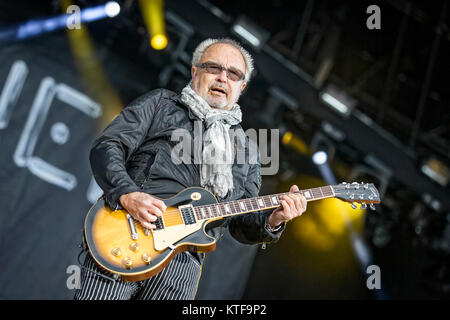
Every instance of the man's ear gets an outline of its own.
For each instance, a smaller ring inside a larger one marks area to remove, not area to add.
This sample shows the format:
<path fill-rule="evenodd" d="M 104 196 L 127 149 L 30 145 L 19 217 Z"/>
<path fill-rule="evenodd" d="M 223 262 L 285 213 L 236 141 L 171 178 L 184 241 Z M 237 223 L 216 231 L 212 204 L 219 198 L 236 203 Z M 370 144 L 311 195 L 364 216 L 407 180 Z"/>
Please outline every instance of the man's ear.
<path fill-rule="evenodd" d="M 197 68 L 194 66 L 192 66 L 191 69 L 191 78 L 193 79 L 194 78 L 195 74 Z"/>
<path fill-rule="evenodd" d="M 248 83 L 244 82 L 241 87 L 241 92 L 243 92 L 247 85 L 247 84 Z"/>

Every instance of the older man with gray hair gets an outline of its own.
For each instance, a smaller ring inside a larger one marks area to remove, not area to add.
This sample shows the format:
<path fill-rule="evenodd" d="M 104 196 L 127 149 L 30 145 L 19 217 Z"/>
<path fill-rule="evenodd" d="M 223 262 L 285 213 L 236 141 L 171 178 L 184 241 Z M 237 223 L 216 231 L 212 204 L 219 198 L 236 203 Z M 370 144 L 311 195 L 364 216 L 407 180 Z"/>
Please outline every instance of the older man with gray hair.
<path fill-rule="evenodd" d="M 190 83 L 178 94 L 165 89 L 154 90 L 140 97 L 124 108 L 120 113 L 94 142 L 89 159 L 95 179 L 104 192 L 104 198 L 108 206 L 116 210 L 120 205 L 145 228 L 152 229 L 156 227 L 154 223 L 166 208 L 163 199 L 174 195 L 186 188 L 196 186 L 205 188 L 214 194 L 219 201 L 228 201 L 258 196 L 261 183 L 259 156 L 256 162 L 236 163 L 230 131 L 240 129 L 242 115 L 238 100 L 249 81 L 254 68 L 252 57 L 237 41 L 226 39 L 206 39 L 198 45 L 193 54 Z M 181 252 L 162 271 L 150 279 L 135 282 L 113 281 L 108 279 L 109 272 L 99 267 L 90 255 L 86 256 L 82 275 L 81 288 L 76 291 L 74 299 L 194 299 L 200 277 L 204 254 L 189 252 Z M 251 244 L 278 241 L 286 222 L 302 214 L 306 209 L 306 199 L 298 193 L 298 186 L 292 186 L 288 195 L 283 196 L 279 207 L 271 212 L 252 213 L 230 217 L 207 232 L 218 239 L 226 226 L 231 235 L 241 243 Z M 171 138 L 174 131 L 180 128 L 191 134 L 194 140 L 201 143 L 201 163 L 185 162 L 176 164 L 170 157 L 175 144 Z M 245 136 L 244 150 L 247 161 L 251 156 L 251 141 Z M 194 136 L 195 123 L 200 124 L 204 133 L 201 138 Z"/>

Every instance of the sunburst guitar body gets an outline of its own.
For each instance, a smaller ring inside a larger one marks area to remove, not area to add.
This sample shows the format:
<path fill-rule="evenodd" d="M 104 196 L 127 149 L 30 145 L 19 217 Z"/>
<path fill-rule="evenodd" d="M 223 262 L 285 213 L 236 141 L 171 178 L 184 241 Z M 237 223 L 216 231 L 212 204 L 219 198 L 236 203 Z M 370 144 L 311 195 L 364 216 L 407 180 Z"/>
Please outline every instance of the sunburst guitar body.
<path fill-rule="evenodd" d="M 201 188 L 189 188 L 168 199 L 162 199 L 167 207 L 161 218 L 156 221 L 157 229 L 151 230 L 145 228 L 137 221 L 132 218 L 124 209 L 113 211 L 105 203 L 102 196 L 89 211 L 85 220 L 85 238 L 90 252 L 95 261 L 103 268 L 115 274 L 119 274 L 124 281 L 137 281 L 146 279 L 158 273 L 173 259 L 175 255 L 183 251 L 206 252 L 214 250 L 216 246 L 216 240 L 205 232 L 208 224 L 220 218 L 204 220 L 192 218 L 194 207 L 218 203 L 216 197 L 206 190 Z"/>
<path fill-rule="evenodd" d="M 166 204 L 167 208 L 155 223 L 156 229 L 146 229 L 124 209 L 111 210 L 102 197 L 96 202 L 86 215 L 84 230 L 85 239 L 89 250 L 93 258 L 100 267 L 112 273 L 123 281 L 139 281 L 152 277 L 165 268 L 177 254 L 184 251 L 201 252 L 208 252 L 216 249 L 216 239 L 207 234 L 208 228 L 214 227 L 219 220 L 229 216 L 273 209 L 280 206 L 280 197 L 286 193 L 243 199 L 219 203 L 213 194 L 203 188 L 194 187 L 183 190 L 171 198 L 161 200 Z M 368 203 L 373 210 L 374 204 L 380 202 L 378 191 L 372 184 L 344 183 L 334 186 L 328 186 L 298 191 L 309 201 L 335 197 L 351 203 L 354 208 L 359 202 L 364 210 Z"/>

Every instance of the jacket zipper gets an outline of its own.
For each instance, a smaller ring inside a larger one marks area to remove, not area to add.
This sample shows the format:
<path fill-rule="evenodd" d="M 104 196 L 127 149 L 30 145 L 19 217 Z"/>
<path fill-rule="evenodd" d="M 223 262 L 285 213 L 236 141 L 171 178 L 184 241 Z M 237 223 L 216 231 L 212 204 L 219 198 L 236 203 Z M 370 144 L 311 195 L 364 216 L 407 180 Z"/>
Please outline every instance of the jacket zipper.
<path fill-rule="evenodd" d="M 143 188 L 144 184 L 148 181 L 148 177 L 146 177 L 144 181 L 141 183 L 140 188 L 141 190 Z"/>

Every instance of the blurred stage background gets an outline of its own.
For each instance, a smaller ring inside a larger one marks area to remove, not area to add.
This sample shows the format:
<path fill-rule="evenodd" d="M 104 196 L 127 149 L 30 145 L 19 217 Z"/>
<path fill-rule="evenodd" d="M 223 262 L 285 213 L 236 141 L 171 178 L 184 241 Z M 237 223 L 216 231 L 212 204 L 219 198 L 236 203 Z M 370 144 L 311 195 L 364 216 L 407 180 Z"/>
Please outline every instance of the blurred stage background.
<path fill-rule="evenodd" d="M 226 233 L 214 252 L 207 255 L 196 299 L 420 299 L 448 298 L 450 294 L 449 256 L 450 252 L 450 95 L 448 87 L 450 44 L 448 1 L 385 0 L 381 1 L 281 0 L 259 1 L 174 0 L 72 1 L 15 1 L 0 1 L 0 299 L 71 299 L 74 292 L 67 287 L 68 267 L 76 264 L 85 213 L 101 193 L 93 179 L 88 161 L 89 147 L 94 138 L 121 108 L 143 93 L 161 86 L 179 92 L 189 80 L 191 54 L 196 45 L 206 37 L 232 37 L 242 42 L 255 58 L 256 72 L 240 101 L 244 116 L 244 129 L 279 129 L 279 137 L 271 142 L 273 147 L 279 146 L 279 169 L 276 175 L 264 176 L 261 194 L 284 192 L 295 182 L 302 189 L 343 181 L 372 182 L 378 187 L 383 201 L 375 211 L 352 208 L 339 200 L 326 200 L 309 203 L 307 213 L 289 224 L 280 241 L 266 247 L 241 245 Z M 368 265 L 380 266 L 382 289 L 368 290 Z M 381 29 L 368 29 L 367 21 L 375 11 L 366 11 L 374 3 L 381 12 Z M 319 150 L 326 158 L 312 160 Z M 82 28 L 73 28 L 79 21 Z"/>

